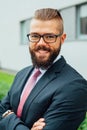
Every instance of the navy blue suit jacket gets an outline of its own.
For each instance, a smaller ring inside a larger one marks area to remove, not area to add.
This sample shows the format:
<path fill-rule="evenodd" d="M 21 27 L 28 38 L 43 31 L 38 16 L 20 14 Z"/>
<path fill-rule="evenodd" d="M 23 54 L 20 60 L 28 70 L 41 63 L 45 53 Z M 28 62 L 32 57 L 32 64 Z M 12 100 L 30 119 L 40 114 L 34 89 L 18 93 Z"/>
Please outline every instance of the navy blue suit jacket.
<path fill-rule="evenodd" d="M 76 130 L 85 117 L 85 115 L 87 108 L 87 82 L 79 73 L 66 63 L 65 59 L 62 56 L 62 58 L 55 62 L 47 71 L 37 83 L 28 98 L 24 106 L 21 119 L 19 119 L 16 115 L 17 110 L 21 94 L 27 80 L 31 73 L 33 69 L 33 66 L 28 67 L 18 72 L 13 83 L 13 84 L 6 97 L 1 101 L 0 106 L 0 130 L 27 130 L 31 129 L 32 126 L 35 121 L 42 117 L 45 118 L 46 124 L 46 125 L 43 130 Z M 2 118 L 2 114 L 9 109 L 14 110 L 14 114 L 12 114 L 4 118 Z"/>

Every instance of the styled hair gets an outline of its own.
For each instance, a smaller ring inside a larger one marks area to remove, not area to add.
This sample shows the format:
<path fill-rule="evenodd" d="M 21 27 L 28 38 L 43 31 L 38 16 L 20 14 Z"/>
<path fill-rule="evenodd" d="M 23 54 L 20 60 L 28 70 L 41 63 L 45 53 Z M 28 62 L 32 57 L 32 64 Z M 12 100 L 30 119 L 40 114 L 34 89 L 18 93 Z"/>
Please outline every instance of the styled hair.
<path fill-rule="evenodd" d="M 63 21 L 62 17 L 60 13 L 57 9 L 47 8 L 42 8 L 44 9 L 40 9 L 36 10 L 33 18 L 36 19 L 44 21 L 50 20 L 54 20 L 53 19 L 58 21 L 59 25 L 59 27 L 58 27 L 61 33 L 63 33 L 64 29 L 63 25 Z"/>

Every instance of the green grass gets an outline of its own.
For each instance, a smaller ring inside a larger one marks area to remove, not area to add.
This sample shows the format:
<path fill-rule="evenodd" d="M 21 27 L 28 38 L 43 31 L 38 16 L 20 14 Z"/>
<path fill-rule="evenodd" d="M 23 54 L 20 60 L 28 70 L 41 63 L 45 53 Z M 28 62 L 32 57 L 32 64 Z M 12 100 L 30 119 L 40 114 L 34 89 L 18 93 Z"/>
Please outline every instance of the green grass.
<path fill-rule="evenodd" d="M 78 129 L 79 130 L 87 130 L 87 115 L 86 113 L 86 117 L 84 121 L 83 121 Z"/>
<path fill-rule="evenodd" d="M 10 88 L 14 78 L 14 75 L 10 74 L 0 71 L 0 99 L 2 99 L 7 93 L 9 89 Z"/>
<path fill-rule="evenodd" d="M 14 75 L 10 74 L 0 71 L 0 99 L 2 99 L 7 93 L 10 88 L 14 78 Z M 87 130 L 87 114 L 85 119 L 82 123 L 78 129 L 79 130 Z"/>

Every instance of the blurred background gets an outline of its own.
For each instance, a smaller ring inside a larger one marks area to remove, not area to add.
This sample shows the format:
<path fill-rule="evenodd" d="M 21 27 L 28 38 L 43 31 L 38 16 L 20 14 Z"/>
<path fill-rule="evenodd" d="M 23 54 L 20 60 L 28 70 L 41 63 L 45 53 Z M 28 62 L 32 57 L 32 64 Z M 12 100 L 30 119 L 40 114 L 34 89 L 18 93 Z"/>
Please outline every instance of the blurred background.
<path fill-rule="evenodd" d="M 0 0 L 0 69 L 10 70 L 14 71 L 18 71 L 23 68 L 31 64 L 31 59 L 29 53 L 28 47 L 28 43 L 26 35 L 29 31 L 29 24 L 35 10 L 39 8 L 43 8 L 48 7 L 53 8 L 57 8 L 60 12 L 61 13 L 64 20 L 65 31 L 67 35 L 67 38 L 65 42 L 62 47 L 61 54 L 64 55 L 64 56 L 69 64 L 70 64 L 80 73 L 87 79 L 87 70 L 86 72 L 87 64 L 87 57 L 86 59 L 87 53 L 87 0 L 72 0 L 74 1 L 66 0 L 62 0 L 64 1 L 58 0 L 48 0 L 50 1 L 44 0 L 6 0 Z"/>

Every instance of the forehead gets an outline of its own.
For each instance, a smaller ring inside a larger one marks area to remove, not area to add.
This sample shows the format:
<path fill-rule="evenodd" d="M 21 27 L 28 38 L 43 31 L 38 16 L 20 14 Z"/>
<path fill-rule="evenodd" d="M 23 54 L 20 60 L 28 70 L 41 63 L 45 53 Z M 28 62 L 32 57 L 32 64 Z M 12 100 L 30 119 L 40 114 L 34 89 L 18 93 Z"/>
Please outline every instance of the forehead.
<path fill-rule="evenodd" d="M 58 25 L 59 27 L 58 21 L 54 19 L 52 20 L 43 21 L 41 20 L 34 19 L 31 21 L 30 28 L 30 32 L 44 33 L 58 33 Z"/>

